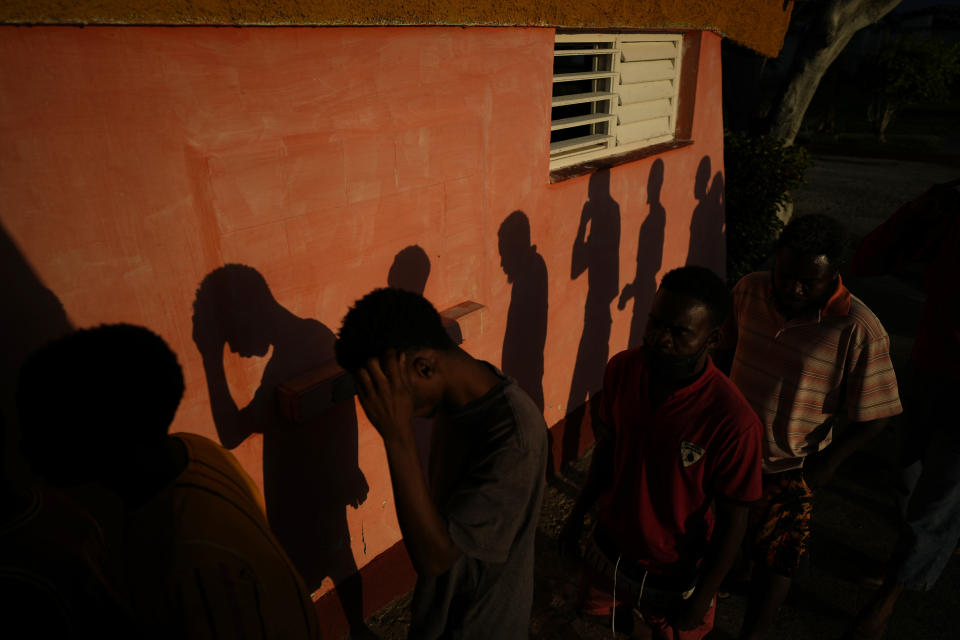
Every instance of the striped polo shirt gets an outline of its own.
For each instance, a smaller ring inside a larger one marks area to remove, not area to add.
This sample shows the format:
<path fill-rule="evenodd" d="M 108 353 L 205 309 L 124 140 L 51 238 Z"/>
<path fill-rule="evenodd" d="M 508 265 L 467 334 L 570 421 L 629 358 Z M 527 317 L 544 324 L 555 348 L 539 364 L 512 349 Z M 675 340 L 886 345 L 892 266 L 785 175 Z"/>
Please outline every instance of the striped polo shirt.
<path fill-rule="evenodd" d="M 743 393 L 764 424 L 763 472 L 774 473 L 801 467 L 804 456 L 822 449 L 831 442 L 833 425 L 844 415 L 851 421 L 863 422 L 887 417 L 902 413 L 897 383 L 889 352 L 889 337 L 877 317 L 839 281 L 836 291 L 821 310 L 808 316 L 785 320 L 774 304 L 771 272 L 757 272 L 744 277 L 733 289 L 733 311 L 727 339 L 737 338 L 736 349 L 730 377 Z"/>

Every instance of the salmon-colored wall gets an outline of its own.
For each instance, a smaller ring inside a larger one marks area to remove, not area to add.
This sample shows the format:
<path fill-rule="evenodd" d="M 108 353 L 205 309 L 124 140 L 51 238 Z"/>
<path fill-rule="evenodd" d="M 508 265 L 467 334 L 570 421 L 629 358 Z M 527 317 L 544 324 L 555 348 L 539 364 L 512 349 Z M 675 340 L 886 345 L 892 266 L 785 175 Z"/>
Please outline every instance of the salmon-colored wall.
<path fill-rule="evenodd" d="M 216 437 L 200 355 L 192 339 L 192 303 L 203 276 L 225 263 L 245 263 L 261 272 L 278 303 L 300 318 L 315 318 L 334 332 L 352 300 L 385 282 L 395 254 L 408 245 L 420 244 L 433 263 L 424 294 L 441 308 L 469 299 L 487 305 L 482 334 L 464 345 L 473 354 L 499 364 L 512 288 L 500 266 L 497 229 L 510 212 L 521 209 L 531 221 L 532 237 L 549 273 L 549 315 L 543 387 L 547 423 L 564 418 L 583 323 L 588 273 L 571 280 L 572 251 L 591 176 L 549 184 L 548 156 L 553 30 L 533 28 L 325 28 L 2 27 L 0 43 L 0 223 L 39 278 L 59 298 L 74 326 L 123 321 L 145 325 L 162 335 L 179 355 L 188 387 L 172 428 Z M 661 155 L 665 175 L 661 201 L 666 214 L 661 274 L 687 259 L 697 169 L 705 156 L 712 162 L 707 177 L 722 171 L 720 37 L 702 34 L 691 145 Z M 360 508 L 346 507 L 353 553 L 360 567 L 400 539 L 382 443 L 359 411 L 359 463 L 370 489 Z M 655 157 L 611 169 L 609 192 L 620 212 L 618 289 L 635 279 L 639 229 L 649 213 L 647 179 Z M 243 358 L 226 350 L 226 373 L 233 398 L 243 407 L 258 388 L 267 358 Z M 722 270 L 722 206 L 717 195 L 698 241 Z M 263 484 L 262 436 L 255 433 L 233 451 L 252 476 Z M 632 313 L 611 303 L 610 355 L 627 346 Z"/>

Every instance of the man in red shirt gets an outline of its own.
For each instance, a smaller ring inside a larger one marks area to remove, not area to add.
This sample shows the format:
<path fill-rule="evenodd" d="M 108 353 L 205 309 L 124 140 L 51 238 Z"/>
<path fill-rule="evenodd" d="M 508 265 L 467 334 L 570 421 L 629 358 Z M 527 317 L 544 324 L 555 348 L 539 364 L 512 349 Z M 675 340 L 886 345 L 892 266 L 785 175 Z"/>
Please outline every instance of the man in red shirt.
<path fill-rule="evenodd" d="M 761 423 L 739 390 L 714 365 L 706 352 L 717 344 L 730 304 L 727 289 L 719 277 L 704 267 L 687 266 L 667 273 L 662 281 L 650 311 L 642 347 L 619 353 L 610 361 L 605 372 L 596 444 L 588 480 L 561 536 L 564 547 L 576 546 L 586 513 L 600 499 L 597 525 L 587 544 L 584 566 L 585 614 L 614 614 L 618 603 L 633 608 L 638 619 L 651 628 L 655 638 L 698 640 L 713 627 L 715 595 L 734 559 L 746 528 L 748 505 L 761 497 Z"/>

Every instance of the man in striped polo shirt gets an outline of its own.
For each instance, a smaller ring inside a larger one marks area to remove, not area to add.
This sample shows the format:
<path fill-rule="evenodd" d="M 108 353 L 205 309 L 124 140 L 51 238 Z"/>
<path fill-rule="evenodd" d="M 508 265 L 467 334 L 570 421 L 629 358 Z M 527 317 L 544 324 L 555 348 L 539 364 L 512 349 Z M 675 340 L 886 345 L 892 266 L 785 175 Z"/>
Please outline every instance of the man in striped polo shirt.
<path fill-rule="evenodd" d="M 876 316 L 843 285 L 839 272 L 844 233 L 842 226 L 827 216 L 811 215 L 792 220 L 777 242 L 773 272 L 758 272 L 746 276 L 733 288 L 733 312 L 726 336 L 727 346 L 735 349 L 730 375 L 765 425 L 763 448 L 763 498 L 752 511 L 754 571 L 750 599 L 740 638 L 761 638 L 788 593 L 793 574 L 805 563 L 814 490 L 827 482 L 843 460 L 883 430 L 888 418 L 901 412 L 897 383 L 889 354 L 889 337 Z M 834 438 L 834 426 L 842 425 Z"/>

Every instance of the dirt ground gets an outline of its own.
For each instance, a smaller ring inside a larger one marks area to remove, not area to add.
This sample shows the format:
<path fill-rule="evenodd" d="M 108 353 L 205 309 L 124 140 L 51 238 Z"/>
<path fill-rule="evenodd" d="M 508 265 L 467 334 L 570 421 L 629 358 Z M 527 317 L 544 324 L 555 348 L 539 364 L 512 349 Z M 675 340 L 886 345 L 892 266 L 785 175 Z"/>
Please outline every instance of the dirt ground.
<path fill-rule="evenodd" d="M 841 638 L 855 612 L 867 601 L 873 591 L 862 583 L 861 576 L 887 558 L 896 534 L 897 514 L 895 497 L 898 480 L 896 460 L 901 434 L 909 425 L 897 423 L 864 450 L 852 456 L 816 498 L 811 572 L 796 582 L 768 637 L 785 640 Z M 794 194 L 796 215 L 818 212 L 833 215 L 846 223 L 854 242 L 931 184 L 960 176 L 958 167 L 884 159 L 819 156 L 807 173 L 807 183 Z M 575 562 L 561 560 L 556 552 L 556 538 L 583 482 L 590 454 L 568 467 L 548 489 L 541 516 L 536 561 L 536 593 L 529 637 L 538 639 L 583 640 L 610 638 L 610 630 L 587 623 L 576 614 L 578 572 Z M 890 623 L 886 639 L 936 640 L 960 637 L 960 561 L 953 558 L 933 591 L 923 594 L 906 593 Z M 902 381 L 923 297 L 917 279 L 889 277 L 870 279 L 844 278 L 850 289 L 876 311 L 892 337 L 894 364 Z M 369 620 L 371 628 L 386 640 L 404 639 L 408 622 L 409 594 L 379 612 Z M 735 639 L 745 607 L 745 598 L 735 593 L 719 603 L 715 628 L 708 638 L 715 640 Z"/>

